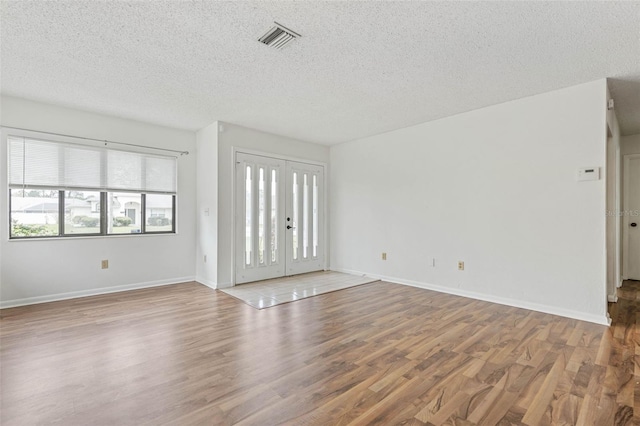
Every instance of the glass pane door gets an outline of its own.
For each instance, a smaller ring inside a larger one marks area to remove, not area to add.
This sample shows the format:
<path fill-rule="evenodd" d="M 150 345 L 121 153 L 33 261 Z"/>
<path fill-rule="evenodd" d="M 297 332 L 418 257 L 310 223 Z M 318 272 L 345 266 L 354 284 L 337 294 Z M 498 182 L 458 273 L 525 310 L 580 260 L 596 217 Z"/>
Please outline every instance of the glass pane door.
<path fill-rule="evenodd" d="M 236 283 L 242 283 L 283 276 L 285 272 L 283 255 L 280 249 L 284 236 L 284 231 L 279 220 L 284 214 L 284 199 L 281 195 L 284 191 L 284 179 L 285 161 L 261 156 L 238 153 L 236 159 Z"/>
<path fill-rule="evenodd" d="M 287 219 L 291 224 L 291 228 L 287 228 L 285 232 L 287 242 L 286 267 L 286 275 L 291 275 L 315 271 L 324 269 L 324 215 L 323 196 L 324 171 L 322 166 L 296 162 L 287 161 L 287 199 Z"/>

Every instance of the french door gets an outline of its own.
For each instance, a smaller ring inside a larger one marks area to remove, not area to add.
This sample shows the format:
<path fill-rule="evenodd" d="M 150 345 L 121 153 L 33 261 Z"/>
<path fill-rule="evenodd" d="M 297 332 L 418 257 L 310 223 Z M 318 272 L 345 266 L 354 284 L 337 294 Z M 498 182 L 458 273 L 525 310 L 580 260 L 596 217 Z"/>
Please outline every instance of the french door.
<path fill-rule="evenodd" d="M 241 153 L 236 153 L 236 179 L 235 280 L 237 284 L 320 270 L 324 269 L 324 171 L 322 166 L 284 160 L 263 156 Z"/>

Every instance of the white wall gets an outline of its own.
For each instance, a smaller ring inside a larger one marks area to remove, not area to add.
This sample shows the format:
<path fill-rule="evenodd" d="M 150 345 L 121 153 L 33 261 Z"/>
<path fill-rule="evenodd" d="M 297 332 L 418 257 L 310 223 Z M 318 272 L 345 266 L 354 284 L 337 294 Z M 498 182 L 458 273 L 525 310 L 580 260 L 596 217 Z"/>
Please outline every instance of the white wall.
<path fill-rule="evenodd" d="M 2 119 L 2 125 L 145 145 L 164 148 L 190 151 L 191 155 L 179 157 L 177 224 L 178 235 L 127 236 L 92 238 L 8 241 L 6 154 L 6 141 L 2 140 L 0 163 L 2 170 L 0 178 L 0 300 L 3 306 L 50 300 L 138 287 L 193 280 L 195 273 L 195 211 L 196 203 L 195 180 L 195 133 L 153 125 L 10 97 L 1 97 Z M 109 269 L 101 270 L 101 259 L 109 259 Z"/>
<path fill-rule="evenodd" d="M 606 324 L 605 181 L 576 182 L 577 169 L 581 167 L 604 167 L 606 158 L 606 82 L 602 80 L 506 103 L 331 147 L 331 267 L 336 270 L 363 272 L 395 281 Z M 457 260 L 465 261 L 465 271 L 457 271 Z M 381 252 L 389 253 L 386 261 L 381 260 Z"/>
<path fill-rule="evenodd" d="M 218 248 L 217 286 L 224 287 L 232 284 L 232 255 L 231 244 L 233 236 L 232 221 L 232 181 L 234 177 L 233 168 L 233 147 L 305 160 L 328 163 L 329 159 L 329 147 L 322 145 L 305 142 L 273 134 L 263 132 L 228 123 L 219 122 L 218 145 Z"/>
<path fill-rule="evenodd" d="M 640 134 L 635 134 L 637 135 L 633 135 L 625 136 L 621 137 L 621 146 L 623 155 L 632 154 L 640 154 Z"/>
<path fill-rule="evenodd" d="M 218 246 L 217 242 L 218 226 L 218 142 L 218 122 L 215 122 L 197 132 L 197 232 L 196 255 L 196 280 L 201 283 L 215 288 L 217 280 L 217 264 Z"/>

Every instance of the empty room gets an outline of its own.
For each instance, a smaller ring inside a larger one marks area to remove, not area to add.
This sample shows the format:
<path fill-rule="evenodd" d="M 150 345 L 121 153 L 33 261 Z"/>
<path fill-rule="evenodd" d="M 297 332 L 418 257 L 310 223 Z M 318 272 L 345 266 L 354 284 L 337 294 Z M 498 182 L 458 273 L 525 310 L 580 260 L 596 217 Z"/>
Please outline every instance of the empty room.
<path fill-rule="evenodd" d="M 102 0 L 0 1 L 0 424 L 5 425 L 591 425 L 640 425 L 640 96 L 640 1 L 576 2 Z"/>

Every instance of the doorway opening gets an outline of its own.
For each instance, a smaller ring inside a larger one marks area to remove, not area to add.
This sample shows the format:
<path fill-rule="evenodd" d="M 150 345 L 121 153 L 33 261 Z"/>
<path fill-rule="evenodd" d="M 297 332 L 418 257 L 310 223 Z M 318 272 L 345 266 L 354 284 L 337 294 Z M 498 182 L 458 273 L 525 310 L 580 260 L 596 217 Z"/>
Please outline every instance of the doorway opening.
<path fill-rule="evenodd" d="M 640 280 L 640 154 L 632 154 L 624 156 L 624 208 L 622 216 L 623 242 L 623 278 L 629 280 Z"/>

